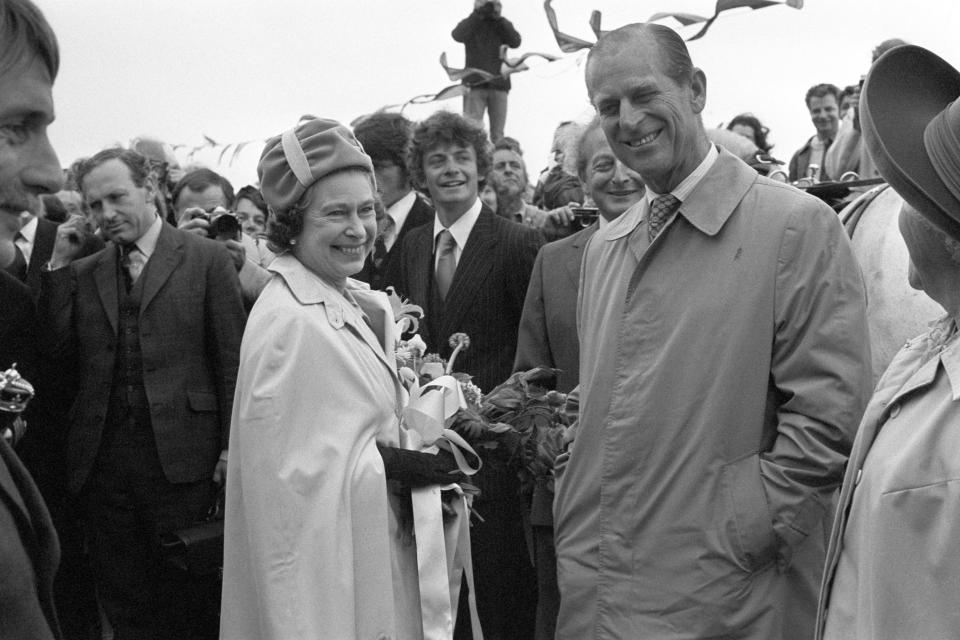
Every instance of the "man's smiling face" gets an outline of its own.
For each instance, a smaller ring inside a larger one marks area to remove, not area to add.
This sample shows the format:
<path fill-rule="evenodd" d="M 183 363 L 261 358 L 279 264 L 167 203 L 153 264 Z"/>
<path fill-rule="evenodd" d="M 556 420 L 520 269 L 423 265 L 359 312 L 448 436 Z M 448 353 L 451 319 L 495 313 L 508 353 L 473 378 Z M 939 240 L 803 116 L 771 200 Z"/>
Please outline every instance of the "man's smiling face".
<path fill-rule="evenodd" d="M 455 211 L 461 214 L 468 209 L 477 200 L 478 188 L 478 174 L 476 154 L 473 147 L 454 143 L 438 145 L 424 154 L 423 165 L 426 187 L 436 208 L 445 211 Z"/>
<path fill-rule="evenodd" d="M 705 104 L 706 84 L 702 72 L 694 69 L 691 78 L 679 83 L 664 73 L 660 54 L 654 41 L 648 36 L 638 36 L 619 49 L 599 55 L 589 62 L 586 75 L 588 92 L 601 120 L 601 125 L 614 153 L 622 162 L 642 176 L 645 182 L 658 193 L 667 193 L 697 166 L 703 153 L 698 148 L 699 116 Z"/>

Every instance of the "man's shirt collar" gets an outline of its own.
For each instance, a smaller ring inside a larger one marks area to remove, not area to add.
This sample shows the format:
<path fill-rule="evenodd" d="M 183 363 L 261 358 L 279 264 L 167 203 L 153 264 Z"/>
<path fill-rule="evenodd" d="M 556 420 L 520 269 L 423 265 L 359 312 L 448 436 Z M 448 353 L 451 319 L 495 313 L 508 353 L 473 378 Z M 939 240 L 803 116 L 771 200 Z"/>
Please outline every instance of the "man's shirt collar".
<path fill-rule="evenodd" d="M 160 216 L 156 215 L 154 221 L 143 235 L 134 242 L 135 246 L 148 260 L 155 250 L 162 227 L 163 222 Z"/>
<path fill-rule="evenodd" d="M 647 186 L 643 198 L 618 218 L 608 225 L 606 231 L 606 241 L 615 240 L 628 235 L 646 218 L 652 200 L 661 194 L 655 193 Z M 696 188 L 716 162 L 720 154 L 715 145 L 711 144 L 705 157 L 697 167 L 670 192 L 682 203 Z"/>
<path fill-rule="evenodd" d="M 32 246 L 35 240 L 35 235 L 37 230 L 38 224 L 36 216 L 30 216 L 29 220 L 24 223 L 19 232 L 21 237 Z"/>
<path fill-rule="evenodd" d="M 457 244 L 457 250 L 462 251 L 466 244 L 467 240 L 474 225 L 479 217 L 482 207 L 481 201 L 477 199 L 470 209 L 466 212 L 448 228 L 450 232 Z M 444 229 L 438 214 L 434 218 L 434 228 L 433 232 L 434 244 L 435 248 L 437 237 Z"/>

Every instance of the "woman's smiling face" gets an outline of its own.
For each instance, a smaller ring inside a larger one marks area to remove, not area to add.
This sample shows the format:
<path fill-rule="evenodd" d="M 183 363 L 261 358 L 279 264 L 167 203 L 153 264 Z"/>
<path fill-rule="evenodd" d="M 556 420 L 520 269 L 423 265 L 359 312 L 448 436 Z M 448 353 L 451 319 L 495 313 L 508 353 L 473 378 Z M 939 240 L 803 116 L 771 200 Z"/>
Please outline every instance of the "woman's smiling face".
<path fill-rule="evenodd" d="M 292 248 L 292 253 L 304 266 L 327 282 L 341 288 L 345 285 L 346 278 L 359 272 L 374 243 L 376 232 L 376 216 L 374 206 L 374 191 L 370 174 L 359 170 L 345 170 L 321 178 L 311 189 L 312 194 L 303 216 L 303 227 Z"/>

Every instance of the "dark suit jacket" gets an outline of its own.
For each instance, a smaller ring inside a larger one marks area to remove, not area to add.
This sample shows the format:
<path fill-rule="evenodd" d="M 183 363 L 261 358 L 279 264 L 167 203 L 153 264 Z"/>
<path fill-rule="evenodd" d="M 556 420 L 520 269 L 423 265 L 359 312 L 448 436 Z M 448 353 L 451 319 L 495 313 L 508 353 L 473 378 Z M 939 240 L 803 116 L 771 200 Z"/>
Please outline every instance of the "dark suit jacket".
<path fill-rule="evenodd" d="M 53 582 L 60 556 L 59 544 L 48 512 L 38 490 L 24 467 L 8 444 L 0 437 L 0 638 L 7 640 L 44 640 L 61 637 L 53 600 Z"/>
<path fill-rule="evenodd" d="M 4 371 L 15 363 L 21 375 L 35 385 L 37 381 L 38 345 L 36 336 L 37 318 L 33 300 L 29 288 L 15 277 L 0 268 L 0 371 Z"/>
<path fill-rule="evenodd" d="M 27 269 L 27 275 L 26 284 L 30 289 L 35 299 L 38 297 L 40 288 L 40 275 L 43 268 L 50 259 L 54 246 L 58 225 L 43 218 L 38 218 L 37 227 L 30 259 Z"/>
<path fill-rule="evenodd" d="M 375 267 L 373 263 L 373 252 L 369 255 L 362 271 L 353 278 L 369 283 L 372 289 L 384 290 L 388 286 L 394 286 L 403 297 L 409 297 L 408 293 L 401 290 L 400 281 L 403 241 L 410 231 L 418 226 L 433 222 L 434 210 L 423 198 L 418 195 L 398 233 L 396 240 L 387 254 L 379 268 Z"/>
<path fill-rule="evenodd" d="M 788 178 L 791 182 L 796 181 L 806 176 L 812 153 L 812 143 L 816 135 L 810 138 L 803 146 L 794 153 L 788 165 Z M 825 162 L 821 162 L 819 180 L 824 182 L 832 180 L 826 171 Z M 824 150 L 824 159 L 833 141 L 829 139 Z"/>
<path fill-rule="evenodd" d="M 446 359 L 452 353 L 448 341 L 451 334 L 462 331 L 470 336 L 471 347 L 459 354 L 454 370 L 473 375 L 474 381 L 485 393 L 505 380 L 511 373 L 516 349 L 517 333 L 528 283 L 537 251 L 544 241 L 539 231 L 496 216 L 484 205 L 463 249 L 445 304 L 443 324 L 437 335 L 430 335 L 429 322 L 421 322 L 419 332 L 431 352 L 437 352 Z M 401 289 L 413 303 L 423 306 L 426 314 L 430 313 L 434 268 L 433 245 L 433 223 L 423 225 L 411 231 L 404 242 L 401 275 Z"/>
<path fill-rule="evenodd" d="M 166 476 L 170 482 L 192 482 L 211 475 L 220 451 L 227 446 L 241 338 L 245 319 L 236 269 L 224 246 L 164 224 L 155 250 L 144 270 L 139 322 L 144 381 L 159 457 Z M 69 490 L 78 491 L 83 487 L 97 456 L 111 393 L 117 343 L 118 309 L 117 247 L 112 244 L 102 251 L 56 271 L 44 273 L 40 309 L 50 356 L 65 364 L 79 384 L 71 410 L 67 449 Z"/>
<path fill-rule="evenodd" d="M 539 366 L 546 366 L 560 369 L 557 379 L 557 390 L 566 393 L 578 385 L 579 377 L 579 347 L 576 320 L 576 313 L 581 261 L 586 243 L 599 226 L 595 223 L 569 237 L 544 245 L 537 256 L 527 292 L 520 325 L 514 371 L 523 371 Z"/>

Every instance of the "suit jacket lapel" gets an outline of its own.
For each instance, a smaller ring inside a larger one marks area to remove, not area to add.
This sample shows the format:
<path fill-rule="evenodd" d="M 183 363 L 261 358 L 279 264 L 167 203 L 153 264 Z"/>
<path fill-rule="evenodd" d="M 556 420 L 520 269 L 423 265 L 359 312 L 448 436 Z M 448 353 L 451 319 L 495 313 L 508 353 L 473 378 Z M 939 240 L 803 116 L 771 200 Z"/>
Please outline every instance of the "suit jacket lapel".
<path fill-rule="evenodd" d="M 579 289 L 580 276 L 580 272 L 584 250 L 586 244 L 598 228 L 598 224 L 594 223 L 583 232 L 576 234 L 569 245 L 566 249 L 564 257 L 565 268 L 575 290 Z"/>
<path fill-rule="evenodd" d="M 447 327 L 456 327 L 467 312 L 473 305 L 474 296 L 492 269 L 494 257 L 492 251 L 496 241 L 493 214 L 488 208 L 484 206 L 469 236 L 458 263 L 444 306 L 444 335 L 436 337 L 445 340 L 449 334 L 446 330 Z"/>
<path fill-rule="evenodd" d="M 99 296 L 105 312 L 110 322 L 114 335 L 118 333 L 118 281 L 117 262 L 119 258 L 119 251 L 116 244 L 110 243 L 103 252 L 94 270 L 94 279 Z"/>
<path fill-rule="evenodd" d="M 177 236 L 177 232 L 171 227 L 164 223 L 161 230 L 155 249 L 143 273 L 143 291 L 140 308 L 142 314 L 156 294 L 168 279 L 182 258 L 182 243 Z"/>
<path fill-rule="evenodd" d="M 40 273 L 45 263 L 49 260 L 56 237 L 57 225 L 41 218 L 37 222 L 36 234 L 34 241 L 33 249 L 27 271 L 27 284 L 33 289 L 39 286 Z"/>
<path fill-rule="evenodd" d="M 419 229 L 412 235 L 413 241 L 410 254 L 403 257 L 411 267 L 407 270 L 408 281 L 406 285 L 410 290 L 401 293 L 415 303 L 425 307 L 428 303 L 430 294 L 429 287 L 433 265 L 433 257 L 432 236 L 430 228 Z"/>

